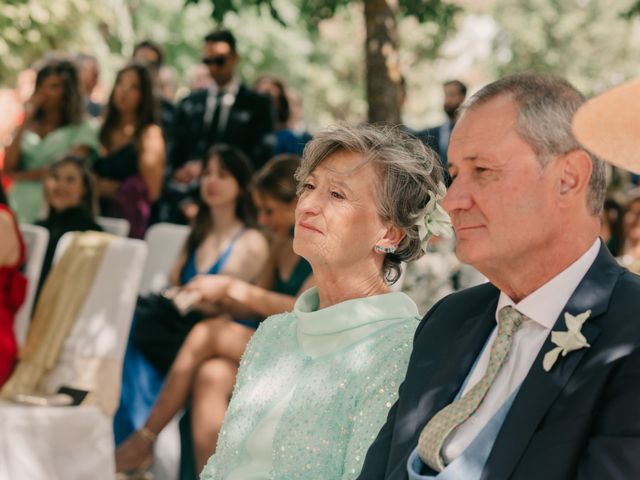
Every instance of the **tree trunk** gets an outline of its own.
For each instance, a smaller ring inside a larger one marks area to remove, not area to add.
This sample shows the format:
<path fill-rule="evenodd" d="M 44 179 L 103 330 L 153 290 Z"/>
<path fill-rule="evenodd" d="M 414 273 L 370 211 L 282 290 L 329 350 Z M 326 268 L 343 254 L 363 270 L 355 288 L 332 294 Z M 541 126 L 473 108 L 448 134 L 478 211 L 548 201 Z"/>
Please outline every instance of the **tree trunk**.
<path fill-rule="evenodd" d="M 398 65 L 398 36 L 396 16 L 397 7 L 396 0 L 363 0 L 366 28 L 366 72 L 368 111 L 368 120 L 373 123 L 380 122 L 399 124 L 401 120 L 400 107 L 400 89 L 401 77 Z"/>

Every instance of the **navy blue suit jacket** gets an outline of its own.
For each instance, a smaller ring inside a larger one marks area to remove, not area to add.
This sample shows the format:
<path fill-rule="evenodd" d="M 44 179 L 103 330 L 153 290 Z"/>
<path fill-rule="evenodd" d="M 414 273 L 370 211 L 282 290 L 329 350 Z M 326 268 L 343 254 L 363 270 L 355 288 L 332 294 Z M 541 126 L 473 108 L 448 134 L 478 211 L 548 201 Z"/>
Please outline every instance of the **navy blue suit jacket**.
<path fill-rule="evenodd" d="M 592 313 L 581 329 L 591 347 L 571 352 L 565 357 L 561 356 L 549 373 L 542 370 L 543 355 L 554 347 L 548 338 L 525 379 L 504 422 L 483 471 L 483 480 L 520 479 L 542 480 L 587 479 L 640 479 L 640 278 L 619 266 L 602 244 L 597 258 L 571 297 L 563 312 L 577 314 L 591 309 Z M 418 328 L 406 377 L 400 388 L 400 397 L 389 413 L 387 420 L 367 454 L 359 480 L 391 479 L 407 479 L 406 463 L 424 425 L 441 409 L 453 400 L 496 323 L 495 314 L 499 292 L 493 285 L 485 284 L 445 297 L 429 311 Z M 561 313 L 553 330 L 566 331 L 564 317 Z"/>

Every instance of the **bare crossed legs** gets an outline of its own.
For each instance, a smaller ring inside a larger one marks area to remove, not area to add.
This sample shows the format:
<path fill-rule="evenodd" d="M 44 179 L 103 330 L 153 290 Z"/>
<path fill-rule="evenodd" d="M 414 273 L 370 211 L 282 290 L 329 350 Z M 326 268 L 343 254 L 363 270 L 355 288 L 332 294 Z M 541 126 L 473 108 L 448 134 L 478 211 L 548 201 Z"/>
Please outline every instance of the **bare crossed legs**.
<path fill-rule="evenodd" d="M 201 470 L 210 456 L 214 453 L 217 438 L 233 387 L 239 360 L 254 330 L 233 321 L 224 316 L 203 321 L 195 325 L 185 340 L 168 374 L 163 387 L 145 425 L 152 434 L 158 434 L 185 405 L 191 394 L 192 406 L 192 428 L 196 461 L 196 467 Z M 134 471 L 148 465 L 152 454 L 152 443 L 143 435 L 135 432 L 116 449 L 116 468 L 118 472 Z"/>

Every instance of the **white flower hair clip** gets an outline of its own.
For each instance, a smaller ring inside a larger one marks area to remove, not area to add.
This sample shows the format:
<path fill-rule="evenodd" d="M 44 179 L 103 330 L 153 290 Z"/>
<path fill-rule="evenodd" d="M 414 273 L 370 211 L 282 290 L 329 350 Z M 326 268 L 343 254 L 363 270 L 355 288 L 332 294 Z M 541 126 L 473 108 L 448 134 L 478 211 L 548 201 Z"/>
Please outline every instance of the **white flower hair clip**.
<path fill-rule="evenodd" d="M 425 208 L 423 213 L 415 224 L 418 228 L 419 239 L 424 249 L 432 236 L 442 236 L 447 238 L 451 237 L 453 232 L 451 219 L 445 210 L 441 206 L 440 201 L 446 194 L 446 188 L 443 182 L 439 182 L 436 191 L 430 191 L 430 199 Z"/>
<path fill-rule="evenodd" d="M 569 352 L 585 348 L 589 348 L 590 346 L 583 334 L 580 332 L 584 323 L 591 314 L 591 309 L 574 316 L 567 312 L 564 314 L 567 331 L 565 332 L 551 331 L 551 341 L 557 346 L 546 353 L 543 359 L 543 367 L 545 371 L 549 372 L 561 354 L 564 358 Z"/>

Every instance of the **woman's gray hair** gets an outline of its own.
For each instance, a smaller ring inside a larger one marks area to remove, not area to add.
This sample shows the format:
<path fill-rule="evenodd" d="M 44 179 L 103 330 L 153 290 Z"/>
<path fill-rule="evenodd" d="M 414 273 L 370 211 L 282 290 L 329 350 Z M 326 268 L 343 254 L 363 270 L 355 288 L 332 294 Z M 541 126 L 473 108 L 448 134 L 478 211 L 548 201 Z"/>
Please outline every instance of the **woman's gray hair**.
<path fill-rule="evenodd" d="M 437 155 L 419 140 L 405 133 L 399 127 L 363 125 L 354 126 L 341 124 L 327 129 L 319 133 L 306 146 L 301 164 L 295 175 L 299 190 L 310 173 L 325 160 L 337 152 L 349 152 L 361 155 L 364 160 L 354 170 L 361 168 L 365 163 L 372 162 L 380 171 L 380 180 L 376 188 L 376 194 L 378 201 L 377 210 L 382 220 L 391 223 L 402 230 L 406 234 L 393 253 L 385 254 L 383 272 L 386 281 L 391 284 L 399 278 L 401 271 L 400 265 L 402 261 L 408 262 L 420 258 L 424 253 L 416 223 L 424 218 L 425 208 L 431 197 L 438 189 L 438 184 L 443 181 L 443 172 Z"/>

